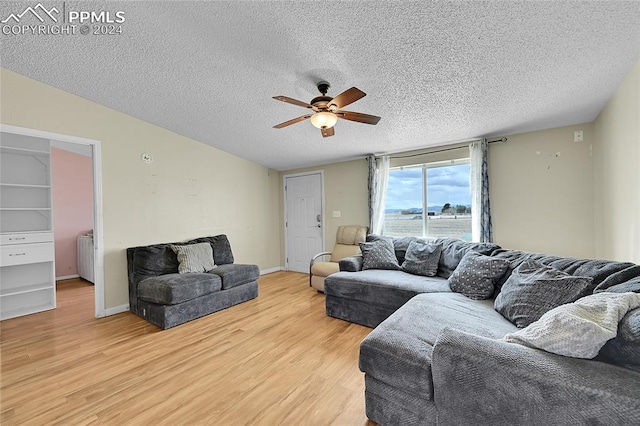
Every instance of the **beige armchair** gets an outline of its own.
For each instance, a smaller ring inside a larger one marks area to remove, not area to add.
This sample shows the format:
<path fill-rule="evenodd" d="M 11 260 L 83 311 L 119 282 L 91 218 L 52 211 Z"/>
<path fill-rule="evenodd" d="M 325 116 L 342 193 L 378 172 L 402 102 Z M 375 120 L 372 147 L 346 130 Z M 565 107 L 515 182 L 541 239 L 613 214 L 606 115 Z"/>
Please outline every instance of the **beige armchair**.
<path fill-rule="evenodd" d="M 368 228 L 364 226 L 354 225 L 338 226 L 336 238 L 336 243 L 332 252 L 323 252 L 316 255 L 311 259 L 310 266 L 310 286 L 321 292 L 324 292 L 324 281 L 327 276 L 331 274 L 339 271 L 339 260 L 360 253 L 359 243 L 365 241 Z M 316 261 L 320 258 L 326 256 L 331 256 L 329 261 Z"/>

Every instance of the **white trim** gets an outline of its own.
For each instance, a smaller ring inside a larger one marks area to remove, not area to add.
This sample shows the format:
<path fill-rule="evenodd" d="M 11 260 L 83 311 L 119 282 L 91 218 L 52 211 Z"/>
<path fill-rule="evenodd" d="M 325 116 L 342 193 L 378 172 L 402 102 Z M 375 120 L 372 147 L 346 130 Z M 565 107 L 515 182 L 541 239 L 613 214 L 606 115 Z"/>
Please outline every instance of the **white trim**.
<path fill-rule="evenodd" d="M 72 279 L 81 277 L 77 274 L 70 274 L 72 275 L 68 275 L 57 277 L 55 279 L 56 281 Z"/>
<path fill-rule="evenodd" d="M 263 275 L 272 273 L 285 270 L 286 269 L 282 266 L 279 266 L 275 267 L 262 270 L 260 270 L 260 275 Z"/>
<path fill-rule="evenodd" d="M 66 135 L 45 131 L 20 127 L 11 125 L 0 124 L 0 131 L 52 140 L 91 146 L 93 151 L 94 208 L 94 255 L 95 317 L 99 318 L 107 315 L 107 311 L 105 305 L 103 265 L 104 261 L 103 220 L 101 151 L 101 141 L 75 136 Z M 119 308 L 110 308 L 109 312 L 114 309 Z"/>
<path fill-rule="evenodd" d="M 105 309 L 104 312 L 105 314 L 102 316 L 108 316 L 115 315 L 121 313 L 126 312 L 130 310 L 129 304 L 123 304 L 125 305 L 121 305 Z"/>
<path fill-rule="evenodd" d="M 288 246 L 287 242 L 288 238 L 287 216 L 287 199 L 286 182 L 287 178 L 291 178 L 296 177 L 320 174 L 321 180 L 321 213 L 322 221 L 321 246 L 323 251 L 325 250 L 324 245 L 326 240 L 325 237 L 325 193 L 324 170 L 315 170 L 313 171 L 296 173 L 283 175 L 283 190 L 284 216 L 283 220 L 284 238 L 284 245 L 285 257 L 284 261 L 285 265 L 283 270 L 287 271 L 289 270 L 287 261 L 288 257 Z"/>

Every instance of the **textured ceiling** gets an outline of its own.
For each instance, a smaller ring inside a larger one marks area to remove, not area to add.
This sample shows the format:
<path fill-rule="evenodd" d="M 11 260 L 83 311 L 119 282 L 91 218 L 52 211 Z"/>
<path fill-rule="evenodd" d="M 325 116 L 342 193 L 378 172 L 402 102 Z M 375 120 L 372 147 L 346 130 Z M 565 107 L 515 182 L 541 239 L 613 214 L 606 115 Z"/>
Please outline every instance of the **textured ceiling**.
<path fill-rule="evenodd" d="M 640 2 L 592 1 L 519 2 L 513 1 L 434 2 L 278 1 L 250 2 L 80 2 L 42 2 L 48 6 L 58 4 L 66 10 L 123 11 L 126 18 L 120 35 L 12 36 L 0 35 L 3 67 L 247 159 L 280 170 L 351 159 L 370 153 L 394 152 L 487 136 L 494 136 L 593 121 L 640 56 Z M 376 127 L 342 120 L 337 123 L 335 137 L 325 138 L 307 121 L 280 130 L 271 126 L 304 114 L 308 110 L 271 99 L 280 94 L 307 102 L 319 94 L 314 86 L 320 79 L 331 82 L 330 97 L 356 85 L 368 95 L 345 109 L 382 116 Z M 0 18 L 22 10 L 35 2 L 1 3 Z"/>

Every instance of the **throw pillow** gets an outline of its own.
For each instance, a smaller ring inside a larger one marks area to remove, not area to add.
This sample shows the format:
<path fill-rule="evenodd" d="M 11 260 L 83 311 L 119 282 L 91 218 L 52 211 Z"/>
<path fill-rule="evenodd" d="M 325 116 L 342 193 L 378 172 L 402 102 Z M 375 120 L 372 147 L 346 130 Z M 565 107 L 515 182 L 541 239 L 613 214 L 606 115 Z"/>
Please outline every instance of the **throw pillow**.
<path fill-rule="evenodd" d="M 521 344 L 560 355 L 578 358 L 592 358 L 596 356 L 605 343 L 616 336 L 619 322 L 630 310 L 640 307 L 640 294 L 630 293 L 599 293 L 584 297 L 575 302 L 562 305 L 547 312 L 538 320 L 521 330 L 506 335 L 503 339 L 508 342 Z"/>
<path fill-rule="evenodd" d="M 635 309 L 625 315 L 618 325 L 618 332 L 616 337 L 608 341 L 601 350 L 599 354 L 599 358 L 611 363 L 635 370 L 640 372 L 640 309 Z"/>
<path fill-rule="evenodd" d="M 401 269 L 406 272 L 416 275 L 431 277 L 435 276 L 437 271 L 442 245 L 430 244 L 414 240 L 409 243 Z"/>
<path fill-rule="evenodd" d="M 465 254 L 457 267 L 451 275 L 448 280 L 449 285 L 452 291 L 463 294 L 471 299 L 480 300 L 489 298 L 494 293 L 494 286 L 507 269 L 509 265 L 509 261 L 480 254 L 474 251 L 470 251 Z"/>
<path fill-rule="evenodd" d="M 179 263 L 178 272 L 181 274 L 193 272 L 208 272 L 216 267 L 213 257 L 213 251 L 210 243 L 200 243 L 185 245 L 172 245 L 171 248 L 176 253 Z"/>
<path fill-rule="evenodd" d="M 546 312 L 558 306 L 572 302 L 585 295 L 592 282 L 592 277 L 573 276 L 533 260 L 528 260 L 521 263 L 513 272 L 503 286 L 494 303 L 494 309 L 521 329 L 536 321 Z"/>
<path fill-rule="evenodd" d="M 380 239 L 373 242 L 364 242 L 360 243 L 363 259 L 363 270 L 372 269 L 381 269 L 396 270 L 400 269 L 394 250 L 393 242 L 389 239 Z"/>

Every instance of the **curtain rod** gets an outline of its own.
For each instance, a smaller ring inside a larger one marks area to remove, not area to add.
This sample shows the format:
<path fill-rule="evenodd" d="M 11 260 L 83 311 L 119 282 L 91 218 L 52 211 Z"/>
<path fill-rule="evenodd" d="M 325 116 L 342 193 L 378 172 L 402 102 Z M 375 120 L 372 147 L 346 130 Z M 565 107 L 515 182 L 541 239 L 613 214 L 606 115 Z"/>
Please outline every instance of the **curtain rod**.
<path fill-rule="evenodd" d="M 412 154 L 401 156 L 390 156 L 388 157 L 394 159 L 403 158 L 409 158 L 419 156 L 443 152 L 465 148 L 465 146 L 457 146 L 459 147 L 445 148 L 439 150 L 422 153 Z M 498 139 L 487 141 L 488 144 L 499 142 L 503 142 L 501 143 L 507 142 L 508 139 L 505 137 L 503 137 Z"/>

